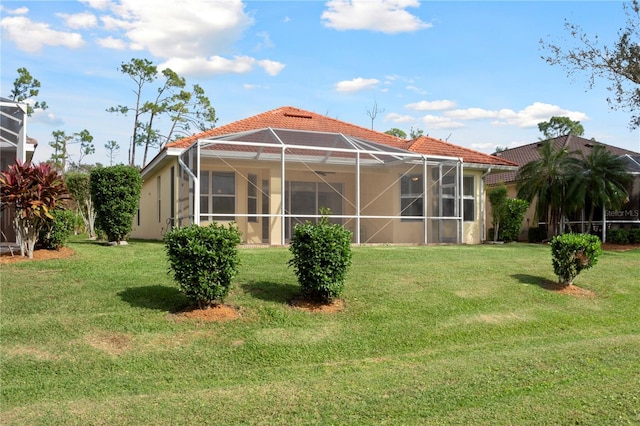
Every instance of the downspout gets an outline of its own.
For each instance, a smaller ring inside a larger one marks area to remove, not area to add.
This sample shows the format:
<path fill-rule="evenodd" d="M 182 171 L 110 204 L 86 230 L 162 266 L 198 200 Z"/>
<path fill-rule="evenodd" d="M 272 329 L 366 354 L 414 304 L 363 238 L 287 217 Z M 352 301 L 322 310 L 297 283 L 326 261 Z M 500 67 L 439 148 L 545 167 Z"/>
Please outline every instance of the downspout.
<path fill-rule="evenodd" d="M 487 171 L 481 176 L 480 187 L 480 216 L 481 242 L 486 241 L 486 213 L 485 182 L 485 178 L 491 173 L 492 169 L 490 166 Z"/>

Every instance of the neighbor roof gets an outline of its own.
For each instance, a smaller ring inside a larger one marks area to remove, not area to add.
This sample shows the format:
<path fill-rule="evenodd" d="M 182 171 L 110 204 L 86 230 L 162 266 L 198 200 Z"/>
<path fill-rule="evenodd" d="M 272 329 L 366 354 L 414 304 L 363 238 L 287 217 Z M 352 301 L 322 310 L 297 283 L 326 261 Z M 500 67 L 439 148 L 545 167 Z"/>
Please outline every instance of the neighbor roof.
<path fill-rule="evenodd" d="M 411 151 L 424 154 L 450 156 L 462 158 L 465 163 L 472 163 L 493 166 L 518 166 L 514 162 L 466 148 L 438 139 L 426 136 L 421 136 L 416 139 L 406 142 L 406 149 Z"/>
<path fill-rule="evenodd" d="M 433 155 L 462 158 L 464 162 L 493 166 L 501 166 L 512 167 L 517 165 L 509 160 L 496 157 L 458 146 L 436 139 L 423 136 L 411 141 L 404 140 L 395 136 L 365 128 L 319 114 L 288 106 L 285 106 L 237 121 L 191 136 L 167 144 L 166 148 L 187 148 L 199 139 L 204 139 L 217 136 L 267 128 L 311 131 L 333 133 L 338 133 L 425 155 Z"/>
<path fill-rule="evenodd" d="M 628 156 L 637 158 L 640 154 L 632 151 L 573 135 L 565 135 L 551 140 L 555 151 L 564 147 L 571 155 L 578 155 L 578 153 L 589 154 L 595 145 L 602 145 L 611 153 L 618 156 Z M 530 144 L 498 152 L 492 155 L 497 157 L 511 161 L 521 166 L 527 164 L 540 158 L 539 149 L 543 141 L 540 141 Z M 512 171 L 492 175 L 487 178 L 487 184 L 496 184 L 502 182 L 506 183 L 515 182 L 518 171 Z"/>

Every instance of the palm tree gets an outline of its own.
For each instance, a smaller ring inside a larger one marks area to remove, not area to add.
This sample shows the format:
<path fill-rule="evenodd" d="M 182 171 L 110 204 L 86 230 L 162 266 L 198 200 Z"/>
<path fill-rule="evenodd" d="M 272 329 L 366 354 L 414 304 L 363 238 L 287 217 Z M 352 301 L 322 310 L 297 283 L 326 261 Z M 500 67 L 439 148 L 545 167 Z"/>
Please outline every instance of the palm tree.
<path fill-rule="evenodd" d="M 549 238 L 559 233 L 559 224 L 565 205 L 567 190 L 567 173 L 569 162 L 568 150 L 562 148 L 555 150 L 551 140 L 545 140 L 539 148 L 540 158 L 525 165 L 518 171 L 516 186 L 518 193 L 517 197 L 531 203 L 536 200 L 534 221 L 544 219 L 547 224 L 547 233 Z"/>
<path fill-rule="evenodd" d="M 627 170 L 622 159 L 608 151 L 601 145 L 595 145 L 592 151 L 587 155 L 581 152 L 579 157 L 570 159 L 569 172 L 571 182 L 569 190 L 572 195 L 571 199 L 576 202 L 575 207 L 582 209 L 589 205 L 588 228 L 590 232 L 596 206 L 612 209 L 618 209 L 630 199 L 626 188 L 632 180 L 632 176 Z"/>

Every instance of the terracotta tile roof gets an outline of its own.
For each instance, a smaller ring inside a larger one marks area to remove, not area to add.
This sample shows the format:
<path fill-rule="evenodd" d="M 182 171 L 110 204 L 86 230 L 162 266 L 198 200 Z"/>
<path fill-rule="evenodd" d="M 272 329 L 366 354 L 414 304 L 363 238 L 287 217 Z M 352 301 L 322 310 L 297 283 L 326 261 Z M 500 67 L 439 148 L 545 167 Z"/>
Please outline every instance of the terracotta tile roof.
<path fill-rule="evenodd" d="M 551 140 L 555 150 L 565 148 L 572 155 L 576 155 L 580 152 L 588 154 L 595 145 L 602 145 L 610 152 L 619 156 L 628 155 L 632 157 L 640 155 L 640 154 L 632 151 L 573 135 L 565 135 Z M 543 142 L 540 141 L 503 151 L 494 154 L 494 156 L 514 162 L 521 166 L 535 160 L 539 159 L 539 154 L 538 149 Z M 502 182 L 506 183 L 515 182 L 516 178 L 517 172 L 513 171 L 491 175 L 487 179 L 487 184 L 496 184 Z"/>
<path fill-rule="evenodd" d="M 405 141 L 397 137 L 365 128 L 315 113 L 292 107 L 285 106 L 221 126 L 168 144 L 167 147 L 186 148 L 198 139 L 252 130 L 256 130 L 265 128 L 302 130 L 335 133 L 339 133 L 364 139 L 374 142 L 381 143 L 399 148 L 403 148 Z"/>
<path fill-rule="evenodd" d="M 511 161 L 483 153 L 467 148 L 452 144 L 448 142 L 430 137 L 422 136 L 414 140 L 407 142 L 405 148 L 413 152 L 420 153 L 427 155 L 436 155 L 457 157 L 462 158 L 465 163 L 470 163 L 499 166 L 517 166 L 517 164 Z"/>
<path fill-rule="evenodd" d="M 428 137 L 423 137 L 410 141 L 338 120 L 312 112 L 288 106 L 284 106 L 279 108 L 237 121 L 182 139 L 167 144 L 167 148 L 187 148 L 198 139 L 266 128 L 298 130 L 339 133 L 426 155 L 434 155 L 456 157 L 461 157 L 465 162 L 486 165 L 516 166 L 516 164 L 506 159 L 500 158 L 469 149 L 457 146 L 440 140 Z"/>

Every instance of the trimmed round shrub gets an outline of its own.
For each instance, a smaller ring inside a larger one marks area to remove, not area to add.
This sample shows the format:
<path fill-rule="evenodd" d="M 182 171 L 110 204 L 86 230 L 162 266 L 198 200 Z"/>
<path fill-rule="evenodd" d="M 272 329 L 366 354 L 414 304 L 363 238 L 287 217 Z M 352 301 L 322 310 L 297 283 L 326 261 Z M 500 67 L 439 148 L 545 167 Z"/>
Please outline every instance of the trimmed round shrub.
<path fill-rule="evenodd" d="M 629 243 L 633 244 L 637 244 L 640 243 L 640 228 L 634 228 L 629 231 L 629 236 L 628 234 L 629 239 Z"/>
<path fill-rule="evenodd" d="M 92 169 L 90 176 L 90 188 L 96 214 L 96 226 L 106 234 L 109 241 L 124 241 L 132 229 L 134 217 L 137 211 L 142 185 L 142 181 L 139 170 L 133 167 L 122 165 Z"/>
<path fill-rule="evenodd" d="M 302 297 L 306 300 L 314 302 L 329 303 L 343 292 L 346 274 L 352 259 L 351 243 L 352 233 L 339 224 L 329 224 L 327 217 L 322 217 L 318 224 L 308 223 L 295 225 L 292 241 L 289 249 L 293 256 L 289 263 L 294 269 L 299 283 L 302 289 Z"/>
<path fill-rule="evenodd" d="M 194 224 L 188 227 L 175 228 L 165 234 L 163 239 L 170 266 L 169 271 L 177 282 L 181 291 L 194 303 L 203 308 L 222 303 L 229 292 L 232 280 L 238 271 L 239 260 L 237 247 L 241 241 L 241 234 L 236 225 L 232 223 L 226 226 L 214 222 L 209 225 L 202 227 Z"/>
<path fill-rule="evenodd" d="M 43 248 L 51 250 L 58 250 L 66 244 L 74 231 L 77 218 L 75 214 L 72 211 L 64 209 L 56 209 L 51 212 L 53 217 L 53 219 L 48 222 L 48 226 L 41 229 L 38 240 L 39 243 Z"/>
<path fill-rule="evenodd" d="M 624 229 L 612 229 L 607 232 L 607 241 L 611 243 L 618 244 L 629 244 L 629 232 Z"/>
<path fill-rule="evenodd" d="M 552 261 L 554 272 L 558 277 L 560 283 L 566 286 L 571 285 L 573 281 L 582 270 L 589 269 L 597 263 L 598 257 L 602 254 L 601 241 L 597 236 L 586 234 L 581 234 L 569 233 L 553 237 L 550 243 L 552 254 Z"/>

